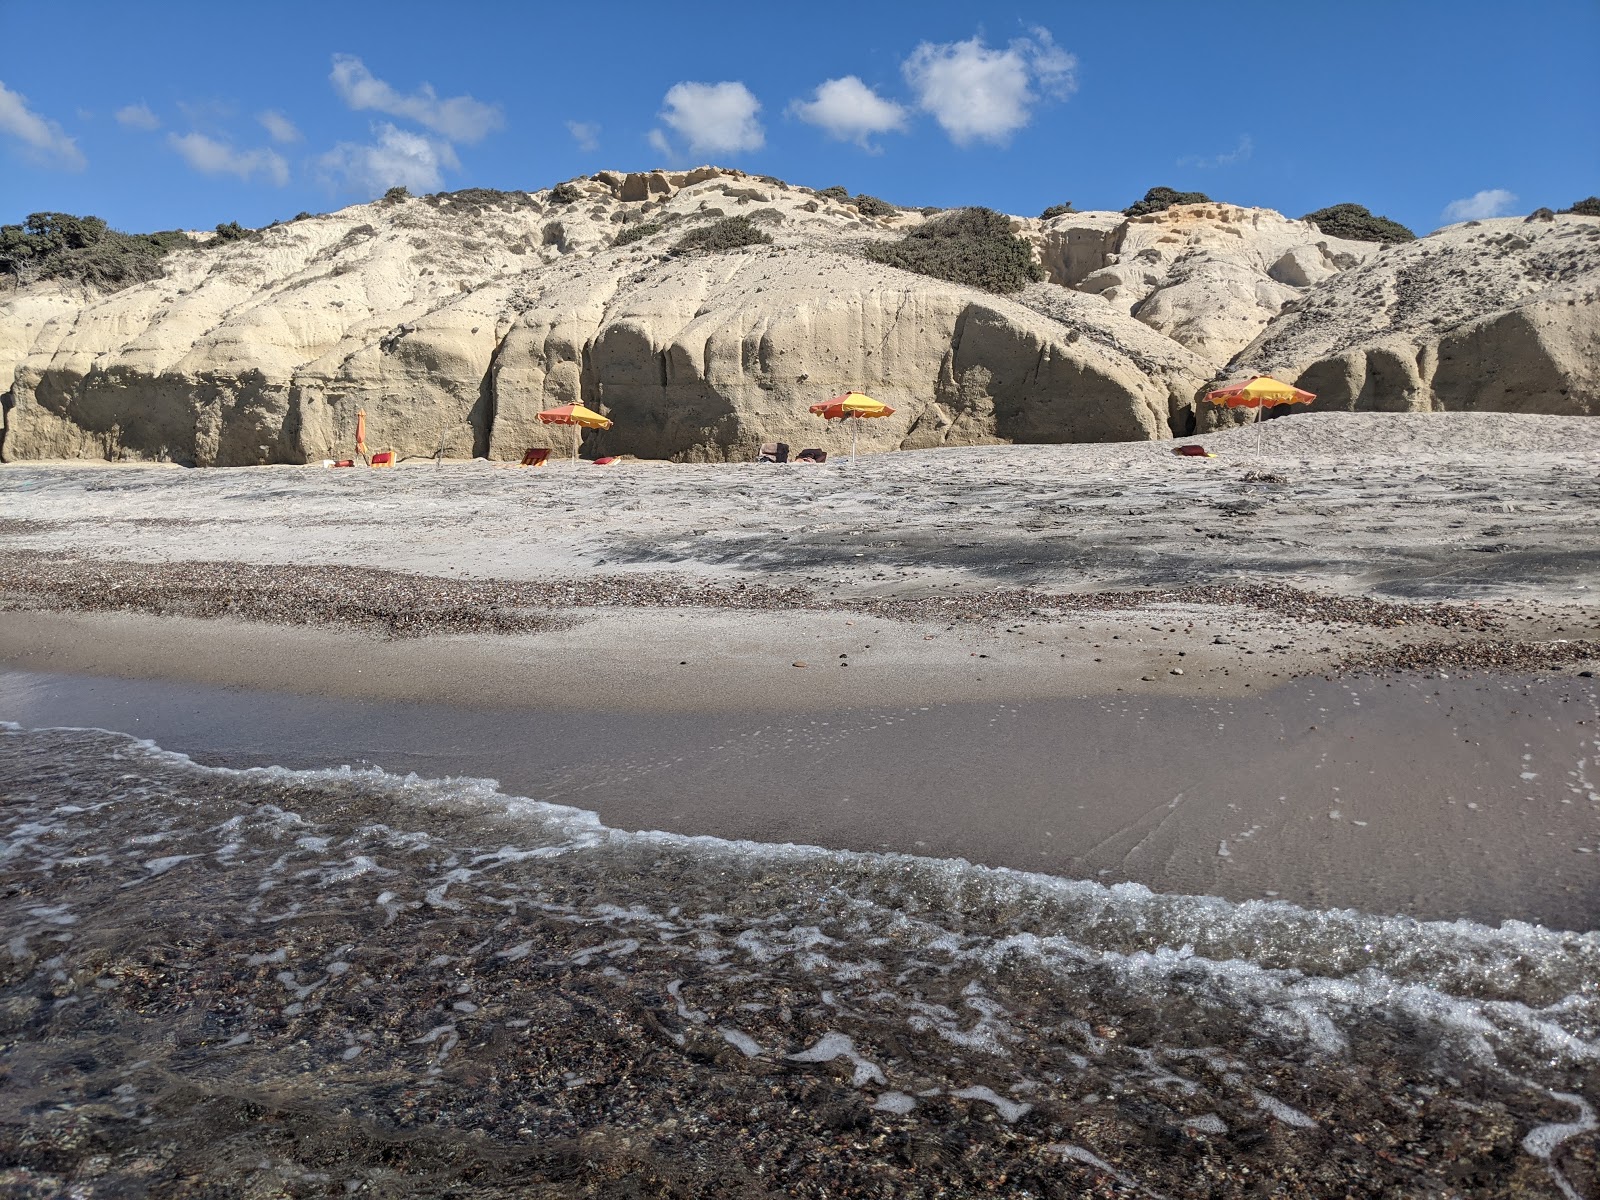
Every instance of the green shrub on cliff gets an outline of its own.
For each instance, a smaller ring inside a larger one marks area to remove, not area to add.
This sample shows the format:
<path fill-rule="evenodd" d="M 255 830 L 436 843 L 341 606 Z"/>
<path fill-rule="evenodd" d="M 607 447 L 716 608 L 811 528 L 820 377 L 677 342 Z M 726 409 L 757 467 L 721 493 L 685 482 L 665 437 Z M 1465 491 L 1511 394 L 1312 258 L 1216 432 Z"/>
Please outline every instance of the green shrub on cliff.
<path fill-rule="evenodd" d="M 660 222 L 637 222 L 626 226 L 618 232 L 613 241 L 613 246 L 621 246 L 631 244 L 662 231 L 666 227 Z"/>
<path fill-rule="evenodd" d="M 1571 207 L 1559 211 L 1564 214 L 1591 216 L 1600 217 L 1600 197 L 1592 196 L 1574 203 Z"/>
<path fill-rule="evenodd" d="M 1012 234 L 1009 218 L 988 208 L 963 208 L 929 220 L 896 242 L 874 242 L 865 247 L 864 254 L 869 260 L 936 278 L 999 293 L 1011 292 L 1044 278 L 1044 271 L 1033 261 L 1031 244 Z"/>
<path fill-rule="evenodd" d="M 899 211 L 898 207 L 873 196 L 858 193 L 854 201 L 856 208 L 861 215 L 870 217 L 889 216 Z"/>
<path fill-rule="evenodd" d="M 1069 214 L 1075 211 L 1071 201 L 1059 204 L 1052 205 L 1043 210 L 1040 216 L 1041 220 L 1049 220 L 1055 217 Z"/>
<path fill-rule="evenodd" d="M 1316 224 L 1319 230 L 1326 235 L 1354 240 L 1389 243 L 1409 242 L 1416 239 L 1416 235 L 1408 228 L 1386 217 L 1374 216 L 1366 207 L 1351 203 L 1342 203 L 1306 214 L 1302 219 Z"/>
<path fill-rule="evenodd" d="M 1210 197 L 1200 192 L 1179 192 L 1167 187 L 1155 187 L 1148 190 L 1143 199 L 1123 210 L 1125 216 L 1134 217 L 1160 212 L 1175 205 L 1210 203 Z"/>
<path fill-rule="evenodd" d="M 758 229 L 747 216 L 733 216 L 693 230 L 683 236 L 670 250 L 673 255 L 720 252 L 755 245 L 772 244 L 773 240 L 770 235 Z"/>
<path fill-rule="evenodd" d="M 845 187 L 836 185 L 818 190 L 815 194 L 820 197 L 835 200 L 841 203 L 847 203 L 850 195 Z"/>
<path fill-rule="evenodd" d="M 102 218 L 53 212 L 31 213 L 22 224 L 0 226 L 0 273 L 10 274 L 19 284 L 48 279 L 66 279 L 112 290 L 159 277 L 162 273 L 160 260 L 173 249 L 194 247 L 194 243 L 183 231 L 166 231 L 150 234 L 126 234 L 109 228 Z"/>
<path fill-rule="evenodd" d="M 585 191 L 576 184 L 569 181 L 558 184 L 552 189 L 550 198 L 553 203 L 566 204 L 571 204 L 582 200 L 586 195 Z"/>

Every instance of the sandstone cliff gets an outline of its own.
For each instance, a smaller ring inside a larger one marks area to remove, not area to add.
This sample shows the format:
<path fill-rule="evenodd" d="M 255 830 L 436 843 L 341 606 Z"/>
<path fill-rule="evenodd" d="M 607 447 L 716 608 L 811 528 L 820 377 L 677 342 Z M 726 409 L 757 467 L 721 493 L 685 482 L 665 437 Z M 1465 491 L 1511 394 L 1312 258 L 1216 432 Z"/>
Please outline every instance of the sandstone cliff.
<path fill-rule="evenodd" d="M 1269 373 L 1318 394 L 1315 410 L 1420 411 L 1491 411 L 1600 416 L 1600 219 L 1573 215 L 1469 221 L 1397 247 L 1327 282 L 1283 312 L 1234 360 L 1226 374 Z"/>
<path fill-rule="evenodd" d="M 896 406 L 895 417 L 860 425 L 862 448 L 1161 438 L 1194 430 L 1196 394 L 1232 360 L 1301 375 L 1335 407 L 1436 407 L 1434 396 L 1517 394 L 1519 406 L 1592 404 L 1594 308 L 1592 218 L 1516 228 L 1524 249 L 1503 242 L 1456 250 L 1453 230 L 1402 248 L 1344 241 L 1266 210 L 1191 204 L 1132 220 L 1109 212 L 1014 220 L 1051 278 L 1006 298 L 864 261 L 862 243 L 899 236 L 925 219 L 916 209 L 867 216 L 851 201 L 711 166 L 685 173 L 600 174 L 539 193 L 474 191 L 381 201 L 271 227 L 246 241 L 170 254 L 162 278 L 106 294 L 48 282 L 0 294 L 0 380 L 5 458 L 86 457 L 223 465 L 310 461 L 352 453 L 357 410 L 368 413 L 369 444 L 411 455 L 518 457 L 529 444 L 574 450 L 575 431 L 539 425 L 539 410 L 576 400 L 609 413 L 615 428 L 583 437 L 586 450 L 692 460 L 746 459 L 767 439 L 840 449 L 850 436 L 805 412 L 813 401 L 860 388 Z M 731 215 L 749 216 L 774 244 L 694 257 L 669 253 L 684 232 Z M 1420 366 L 1414 341 L 1447 342 Z M 1505 346 L 1536 346 L 1518 359 Z"/>

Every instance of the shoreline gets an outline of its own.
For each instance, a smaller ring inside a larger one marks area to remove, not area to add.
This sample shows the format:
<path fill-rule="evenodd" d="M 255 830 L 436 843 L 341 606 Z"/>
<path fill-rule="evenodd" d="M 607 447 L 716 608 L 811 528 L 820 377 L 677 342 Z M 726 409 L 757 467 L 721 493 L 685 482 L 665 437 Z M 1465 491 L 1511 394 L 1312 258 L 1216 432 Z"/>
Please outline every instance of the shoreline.
<path fill-rule="evenodd" d="M 1571 929 L 1600 928 L 1599 840 L 1592 835 L 1600 788 L 1584 766 L 1600 752 L 1600 684 L 1579 675 L 1297 675 L 1269 629 L 1215 647 L 1199 628 L 1188 638 L 1122 621 L 1060 631 L 1076 658 L 1046 662 L 1036 638 L 832 617 L 825 633 L 783 614 L 654 610 L 533 634 L 384 640 L 357 633 L 192 618 L 8 612 L 0 623 L 0 720 L 121 729 L 211 765 L 311 768 L 370 762 L 402 775 L 495 777 L 504 792 L 595 811 L 611 827 L 923 855 L 1177 892 L 1442 919 L 1523 920 Z M 1199 643 L 1230 660 L 1177 656 L 1175 647 Z M 1190 663 L 1182 677 L 1155 673 L 1166 660 Z M 794 636 L 810 638 L 810 660 L 794 660 Z"/>

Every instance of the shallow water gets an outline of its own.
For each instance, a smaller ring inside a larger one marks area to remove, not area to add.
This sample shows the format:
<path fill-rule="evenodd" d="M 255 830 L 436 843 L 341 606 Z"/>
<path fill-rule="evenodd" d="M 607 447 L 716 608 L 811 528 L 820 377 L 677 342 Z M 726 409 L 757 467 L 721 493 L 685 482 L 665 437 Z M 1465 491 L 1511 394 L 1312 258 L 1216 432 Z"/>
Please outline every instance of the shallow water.
<path fill-rule="evenodd" d="M 621 832 L 583 811 L 505 795 L 485 780 L 402 778 L 377 772 L 211 769 L 116 733 L 10 728 L 0 735 L 0 905 L 7 948 L 0 984 L 0 1180 L 8 1194 L 145 1195 L 571 1195 L 907 1195 L 936 1194 L 1213 1196 L 1275 1194 L 1585 1196 L 1597 1189 L 1594 1107 L 1600 1102 L 1600 934 L 1314 911 L 1278 902 L 1232 903 L 914 857 Z"/>

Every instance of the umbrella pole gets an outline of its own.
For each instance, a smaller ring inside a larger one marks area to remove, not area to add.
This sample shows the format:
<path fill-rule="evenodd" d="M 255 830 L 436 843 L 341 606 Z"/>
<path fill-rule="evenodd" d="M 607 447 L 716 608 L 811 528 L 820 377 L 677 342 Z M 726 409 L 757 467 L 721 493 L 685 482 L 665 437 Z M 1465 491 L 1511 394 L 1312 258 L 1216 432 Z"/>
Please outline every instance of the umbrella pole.
<path fill-rule="evenodd" d="M 859 418 L 855 418 L 851 420 L 852 436 L 852 454 L 851 459 L 852 467 L 855 466 L 857 447 L 857 437 L 859 425 Z"/>

